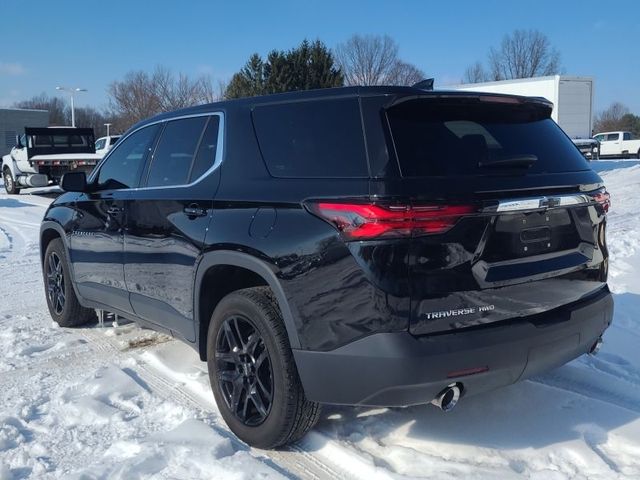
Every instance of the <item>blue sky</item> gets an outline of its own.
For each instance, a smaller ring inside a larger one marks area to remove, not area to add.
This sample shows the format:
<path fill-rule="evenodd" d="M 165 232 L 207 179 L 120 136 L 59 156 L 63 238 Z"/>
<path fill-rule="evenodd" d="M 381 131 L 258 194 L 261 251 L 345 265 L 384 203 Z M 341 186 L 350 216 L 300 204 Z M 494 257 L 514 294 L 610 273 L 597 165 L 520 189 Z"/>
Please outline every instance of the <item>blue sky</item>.
<path fill-rule="evenodd" d="M 595 106 L 598 111 L 617 100 L 640 115 L 640 0 L 596 1 L 438 1 L 382 1 L 354 2 L 326 0 L 292 1 L 150 1 L 2 0 L 2 48 L 0 52 L 0 106 L 44 92 L 56 96 L 55 85 L 78 86 L 90 90 L 77 98 L 77 105 L 107 106 L 106 86 L 132 69 L 152 70 L 158 63 L 188 75 L 209 74 L 215 79 L 227 79 L 242 66 L 253 51 L 264 55 L 271 49 L 286 49 L 296 46 L 303 38 L 323 40 L 330 48 L 354 34 L 389 34 L 399 43 L 401 59 L 415 64 L 436 80 L 436 87 L 459 82 L 467 66 L 477 60 L 485 60 L 490 46 L 498 45 L 504 35 L 518 28 L 541 30 L 560 52 L 565 75 L 595 76 Z"/>

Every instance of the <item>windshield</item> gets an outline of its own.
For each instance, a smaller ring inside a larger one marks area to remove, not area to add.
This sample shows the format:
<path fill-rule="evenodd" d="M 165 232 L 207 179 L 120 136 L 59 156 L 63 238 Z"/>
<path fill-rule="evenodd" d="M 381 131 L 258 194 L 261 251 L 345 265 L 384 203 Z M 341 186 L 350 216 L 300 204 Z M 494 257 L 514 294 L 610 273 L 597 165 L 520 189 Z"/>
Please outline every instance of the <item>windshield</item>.
<path fill-rule="evenodd" d="M 406 177 L 464 175 L 483 175 L 495 173 L 496 168 L 521 173 L 523 168 L 532 173 L 561 172 L 588 170 L 589 165 L 576 147 L 548 115 L 548 110 L 536 104 L 496 104 L 453 101 L 412 100 L 393 107 L 387 112 L 393 139 L 402 174 Z M 512 161 L 524 158 L 535 158 L 530 162 Z M 492 164 L 492 169 L 482 168 Z"/>

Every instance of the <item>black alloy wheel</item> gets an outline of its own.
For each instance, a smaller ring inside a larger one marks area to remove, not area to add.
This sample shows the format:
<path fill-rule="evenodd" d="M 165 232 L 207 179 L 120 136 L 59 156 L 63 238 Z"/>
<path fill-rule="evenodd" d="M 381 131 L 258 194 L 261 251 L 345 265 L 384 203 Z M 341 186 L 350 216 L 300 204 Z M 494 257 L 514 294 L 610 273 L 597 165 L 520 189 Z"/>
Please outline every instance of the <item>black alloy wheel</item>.
<path fill-rule="evenodd" d="M 307 399 L 298 374 L 283 317 L 274 294 L 268 286 L 257 286 L 234 291 L 223 297 L 214 309 L 207 332 L 207 361 L 211 388 L 220 413 L 232 432 L 247 444 L 260 448 L 274 448 L 297 441 L 318 422 L 321 412 L 321 405 Z"/>
<path fill-rule="evenodd" d="M 249 319 L 239 315 L 234 315 L 224 320 L 217 336 L 215 357 L 216 357 L 219 387 L 222 392 L 227 406 L 238 420 L 248 426 L 257 426 L 264 422 L 270 412 L 273 398 L 273 373 L 271 363 L 265 343 L 257 329 Z"/>
<path fill-rule="evenodd" d="M 47 284 L 47 292 L 50 304 L 52 307 L 56 315 L 60 315 L 63 313 L 66 300 L 66 290 L 64 274 L 61 258 L 55 252 L 51 252 L 47 260 L 46 270 Z"/>
<path fill-rule="evenodd" d="M 48 309 L 53 320 L 62 327 L 75 327 L 83 325 L 96 319 L 96 313 L 94 309 L 83 307 L 79 302 L 74 289 L 66 249 L 61 238 L 55 238 L 47 245 L 43 259 L 43 280 Z"/>

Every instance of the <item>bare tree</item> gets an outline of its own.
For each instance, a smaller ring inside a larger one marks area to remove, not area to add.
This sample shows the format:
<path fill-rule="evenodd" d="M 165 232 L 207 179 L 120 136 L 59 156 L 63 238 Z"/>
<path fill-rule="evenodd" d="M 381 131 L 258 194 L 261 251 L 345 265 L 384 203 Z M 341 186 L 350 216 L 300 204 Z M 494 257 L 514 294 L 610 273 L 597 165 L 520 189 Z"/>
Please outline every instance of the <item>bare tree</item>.
<path fill-rule="evenodd" d="M 499 47 L 491 47 L 488 56 L 488 64 L 486 70 L 479 61 L 467 68 L 463 81 L 467 83 L 476 83 L 482 81 L 524 78 L 552 75 L 560 73 L 561 67 L 559 51 L 552 47 L 547 36 L 536 30 L 515 30 L 511 34 L 505 35 Z"/>
<path fill-rule="evenodd" d="M 477 62 L 472 65 L 468 67 L 465 71 L 463 79 L 463 83 L 477 83 L 484 82 L 488 80 L 488 78 L 483 66 L 480 62 Z"/>
<path fill-rule="evenodd" d="M 425 78 L 425 73 L 413 65 L 400 60 L 398 54 L 398 47 L 395 41 L 389 36 L 369 35 L 364 36 L 355 35 L 343 43 L 339 44 L 336 48 L 336 59 L 342 71 L 346 85 L 411 85 Z"/>
<path fill-rule="evenodd" d="M 110 119 L 103 113 L 91 107 L 81 107 L 75 109 L 75 119 L 77 127 L 88 127 L 93 128 L 95 136 L 99 137 L 106 133 L 104 124 L 108 122 L 112 123 Z"/>
<path fill-rule="evenodd" d="M 392 85 L 413 85 L 425 79 L 425 73 L 413 65 L 402 61 L 397 61 L 395 67 L 388 77 L 389 82 L 388 83 Z"/>
<path fill-rule="evenodd" d="M 600 112 L 596 117 L 594 123 L 594 130 L 597 132 L 601 132 L 621 130 L 625 129 L 627 123 L 625 117 L 629 115 L 629 110 L 626 106 L 619 102 L 614 102 L 606 109 Z"/>
<path fill-rule="evenodd" d="M 42 93 L 27 100 L 17 102 L 13 105 L 18 108 L 27 108 L 49 110 L 49 125 L 54 126 L 69 126 L 71 123 L 71 117 L 70 106 L 66 97 L 49 97 L 46 93 Z M 107 122 L 113 123 L 113 119 L 109 112 L 103 112 L 91 107 L 75 107 L 75 118 L 77 127 L 84 127 L 93 128 L 96 136 L 101 136 L 105 129 L 104 124 Z"/>
<path fill-rule="evenodd" d="M 110 84 L 107 91 L 110 98 L 109 103 L 112 110 L 118 117 L 126 118 L 126 121 L 130 124 L 134 123 L 157 113 L 161 111 L 160 101 L 152 85 L 152 80 L 146 72 L 140 71 L 127 73 L 122 81 L 115 81 Z"/>
<path fill-rule="evenodd" d="M 114 81 L 108 88 L 110 110 L 113 116 L 117 118 L 118 129 L 125 129 L 129 126 L 143 119 L 158 113 L 214 101 L 216 97 L 209 77 L 205 76 L 193 79 L 181 73 L 177 77 L 167 68 L 159 66 L 150 74 L 143 71 L 134 71 L 127 73 L 122 81 Z"/>
<path fill-rule="evenodd" d="M 515 30 L 513 33 L 504 37 L 499 48 L 491 48 L 489 54 L 489 65 L 491 77 L 495 80 L 526 78 L 558 74 L 560 70 L 560 53 L 551 46 L 547 36 L 536 30 Z"/>
<path fill-rule="evenodd" d="M 13 105 L 17 108 L 49 110 L 49 124 L 59 126 L 70 125 L 70 112 L 67 101 L 57 97 L 49 97 L 46 93 L 42 93 L 27 100 L 17 102 Z"/>

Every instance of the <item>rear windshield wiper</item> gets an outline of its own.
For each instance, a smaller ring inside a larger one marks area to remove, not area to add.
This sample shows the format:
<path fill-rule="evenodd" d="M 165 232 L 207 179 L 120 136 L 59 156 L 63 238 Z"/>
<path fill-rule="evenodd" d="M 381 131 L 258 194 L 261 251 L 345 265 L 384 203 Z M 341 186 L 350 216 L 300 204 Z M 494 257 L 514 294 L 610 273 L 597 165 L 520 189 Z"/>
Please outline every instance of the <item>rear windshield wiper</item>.
<path fill-rule="evenodd" d="M 538 159 L 537 155 L 526 154 L 521 155 L 516 155 L 492 159 L 483 160 L 478 163 L 478 167 L 482 168 L 485 167 L 489 168 L 496 167 L 515 167 L 530 168 Z"/>

